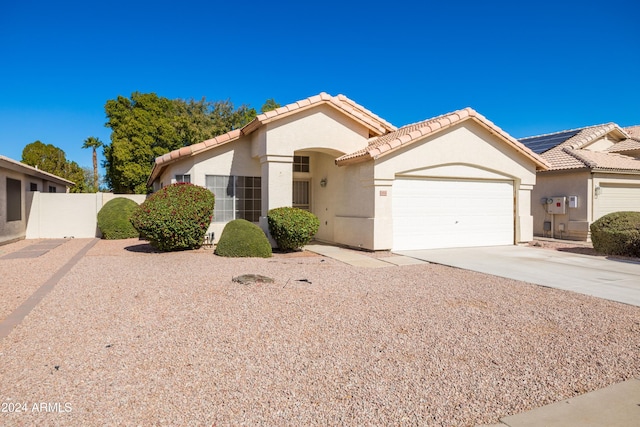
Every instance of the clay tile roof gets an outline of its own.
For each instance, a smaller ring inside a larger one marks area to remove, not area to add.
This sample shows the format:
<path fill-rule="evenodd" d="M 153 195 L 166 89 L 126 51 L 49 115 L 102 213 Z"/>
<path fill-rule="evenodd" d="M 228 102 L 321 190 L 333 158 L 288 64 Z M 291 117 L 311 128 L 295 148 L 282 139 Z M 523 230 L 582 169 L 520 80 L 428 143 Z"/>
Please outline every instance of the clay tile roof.
<path fill-rule="evenodd" d="M 630 137 L 640 139 L 640 125 L 634 125 L 636 126 L 625 127 L 624 129 Z"/>
<path fill-rule="evenodd" d="M 640 139 L 629 138 L 618 142 L 614 145 L 605 151 L 612 153 L 631 151 L 640 151 Z"/>
<path fill-rule="evenodd" d="M 582 162 L 583 164 L 592 169 L 597 169 L 626 171 L 631 170 L 640 171 L 640 160 L 632 157 L 614 153 L 600 152 L 588 150 L 573 149 L 565 148 L 565 151 L 569 154 Z"/>
<path fill-rule="evenodd" d="M 479 113 L 471 108 L 467 108 L 405 126 L 393 132 L 370 139 L 366 148 L 340 157 L 336 160 L 336 164 L 340 165 L 378 158 L 402 146 L 406 146 L 423 137 L 439 132 L 467 119 L 472 119 L 481 124 L 495 134 L 499 135 L 519 151 L 534 161 L 539 169 L 545 170 L 549 167 L 543 159 Z"/>
<path fill-rule="evenodd" d="M 359 121 L 379 135 L 396 130 L 396 127 L 381 118 L 370 111 L 341 94 L 334 97 L 324 92 L 310 97 L 303 100 L 292 103 L 279 108 L 259 115 L 250 123 L 242 129 L 243 134 L 249 134 L 261 125 L 286 116 L 295 112 L 309 108 L 324 103 L 352 116 L 355 119 Z"/>
<path fill-rule="evenodd" d="M 169 163 L 198 153 L 202 151 L 237 139 L 242 135 L 250 134 L 262 125 L 323 103 L 331 106 L 349 115 L 356 120 L 360 122 L 374 133 L 380 135 L 396 130 L 395 126 L 341 94 L 333 96 L 323 92 L 321 93 L 258 115 L 248 124 L 241 128 L 202 142 L 173 151 L 155 159 L 155 163 L 147 183 L 151 185 L 155 179 L 161 172 L 162 168 Z"/>
<path fill-rule="evenodd" d="M 533 142 L 539 144 L 545 140 L 557 145 L 546 149 L 541 155 L 551 166 L 550 170 L 561 170 L 582 168 L 623 169 L 636 169 L 640 164 L 630 157 L 613 154 L 614 152 L 633 150 L 630 143 L 625 143 L 628 139 L 617 143 L 608 150 L 599 152 L 581 149 L 590 143 L 616 130 L 621 136 L 626 134 L 614 123 L 593 126 L 521 139 L 525 145 Z"/>

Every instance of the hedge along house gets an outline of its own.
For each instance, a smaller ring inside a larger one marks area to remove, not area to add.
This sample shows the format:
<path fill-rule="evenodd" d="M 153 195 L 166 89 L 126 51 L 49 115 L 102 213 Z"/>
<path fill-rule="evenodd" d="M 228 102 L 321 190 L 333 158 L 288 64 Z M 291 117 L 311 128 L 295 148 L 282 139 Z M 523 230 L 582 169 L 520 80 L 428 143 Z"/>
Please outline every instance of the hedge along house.
<path fill-rule="evenodd" d="M 29 214 L 34 192 L 61 193 L 66 193 L 74 183 L 62 178 L 0 155 L 0 244 L 6 243 L 25 238 Z"/>
<path fill-rule="evenodd" d="M 539 171 L 533 196 L 534 235 L 586 241 L 590 239 L 590 224 L 604 215 L 618 211 L 640 211 L 640 135 L 632 137 L 640 128 L 636 126 L 625 130 L 614 123 L 610 123 L 520 139 L 521 142 L 537 153 L 550 164 L 551 168 L 547 171 Z"/>
<path fill-rule="evenodd" d="M 495 245 L 508 245 L 533 239 L 533 223 L 530 209 L 531 191 L 535 182 L 537 169 L 543 170 L 548 167 L 541 158 L 472 109 L 465 109 L 399 129 L 342 95 L 334 96 L 323 93 L 317 95 L 260 115 L 242 128 L 203 142 L 174 151 L 156 159 L 147 184 L 155 190 L 177 181 L 186 181 L 209 188 L 216 196 L 214 217 L 210 230 L 219 235 L 226 222 L 236 218 L 243 218 L 258 223 L 267 232 L 266 214 L 271 208 L 293 206 L 312 211 L 321 220 L 317 240 L 370 250 L 407 249 Z"/>

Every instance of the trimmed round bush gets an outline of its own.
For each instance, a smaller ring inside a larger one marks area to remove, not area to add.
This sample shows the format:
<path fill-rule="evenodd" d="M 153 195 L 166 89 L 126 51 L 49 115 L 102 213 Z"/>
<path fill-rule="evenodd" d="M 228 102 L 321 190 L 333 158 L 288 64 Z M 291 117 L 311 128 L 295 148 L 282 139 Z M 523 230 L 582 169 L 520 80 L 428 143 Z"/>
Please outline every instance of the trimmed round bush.
<path fill-rule="evenodd" d="M 269 230 L 272 237 L 276 242 L 280 250 L 289 251 L 299 249 L 310 242 L 317 232 L 319 228 L 319 220 L 315 215 L 307 211 L 301 209 L 290 207 L 282 207 L 269 210 L 267 218 Z"/>
<path fill-rule="evenodd" d="M 139 237 L 139 233 L 133 226 L 130 221 L 131 216 L 138 206 L 136 202 L 130 199 L 119 197 L 111 200 L 104 205 L 100 210 L 97 216 L 98 227 L 100 230 L 104 239 L 113 240 Z"/>
<path fill-rule="evenodd" d="M 206 232 L 211 222 L 215 199 L 213 193 L 202 187 L 187 183 L 178 183 L 166 187 L 153 194 L 135 210 L 131 218 L 131 223 L 139 232 L 141 237 L 149 241 L 154 248 L 163 251 L 174 251 L 196 249 L 202 246 Z"/>
<path fill-rule="evenodd" d="M 601 217 L 590 225 L 592 243 L 595 250 L 599 253 L 610 255 L 618 255 L 636 257 L 640 257 L 640 212 L 614 212 Z"/>
<path fill-rule="evenodd" d="M 216 247 L 215 254 L 224 257 L 256 257 L 269 258 L 272 254 L 272 249 L 267 237 L 261 228 L 254 224 L 244 219 L 238 219 L 229 222 L 225 226 Z"/>

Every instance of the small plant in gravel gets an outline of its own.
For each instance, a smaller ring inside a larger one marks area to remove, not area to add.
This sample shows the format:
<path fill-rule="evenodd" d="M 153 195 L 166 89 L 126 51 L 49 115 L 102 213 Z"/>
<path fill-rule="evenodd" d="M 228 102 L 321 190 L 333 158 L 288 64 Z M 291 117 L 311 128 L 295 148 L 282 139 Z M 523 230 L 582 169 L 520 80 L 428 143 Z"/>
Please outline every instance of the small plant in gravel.
<path fill-rule="evenodd" d="M 282 207 L 269 210 L 267 217 L 269 230 L 272 237 L 276 242 L 280 250 L 285 251 L 290 251 L 299 249 L 310 242 L 319 229 L 319 220 L 315 215 L 307 211 L 301 209 L 290 207 Z"/>
<path fill-rule="evenodd" d="M 215 254 L 224 257 L 258 257 L 267 258 L 272 256 L 272 248 L 265 234 L 262 229 L 256 225 L 244 219 L 237 219 L 226 224 L 216 247 Z"/>
<path fill-rule="evenodd" d="M 610 255 L 617 255 L 633 257 L 640 257 L 640 212 L 615 212 L 606 215 L 600 218 L 590 225 L 592 243 L 595 250 L 599 253 Z"/>
<path fill-rule="evenodd" d="M 138 206 L 133 200 L 122 197 L 118 197 L 111 200 L 104 205 L 100 210 L 97 216 L 97 222 L 103 238 L 110 240 L 123 239 L 139 237 L 139 233 L 133 226 L 130 221 L 131 216 Z"/>
<path fill-rule="evenodd" d="M 153 194 L 135 210 L 131 218 L 131 222 L 143 238 L 149 241 L 154 248 L 163 251 L 171 251 L 196 249 L 202 246 L 206 232 L 211 222 L 215 199 L 213 193 L 202 187 L 187 183 L 178 183 L 166 187 Z"/>

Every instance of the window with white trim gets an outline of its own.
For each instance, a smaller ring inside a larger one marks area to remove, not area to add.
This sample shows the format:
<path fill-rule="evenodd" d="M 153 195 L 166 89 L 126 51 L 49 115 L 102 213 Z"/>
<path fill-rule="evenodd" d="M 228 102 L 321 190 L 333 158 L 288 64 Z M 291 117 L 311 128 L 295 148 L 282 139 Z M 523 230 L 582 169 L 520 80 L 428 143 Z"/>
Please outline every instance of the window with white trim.
<path fill-rule="evenodd" d="M 182 182 L 183 183 L 191 183 L 190 176 L 190 174 L 182 174 L 180 175 L 175 175 L 175 179 L 176 183 Z"/>
<path fill-rule="evenodd" d="M 206 187 L 215 195 L 214 214 L 213 222 L 227 222 L 236 219 L 244 219 L 251 222 L 258 222 L 261 214 L 261 177 L 235 176 L 208 175 L 205 177 Z"/>

